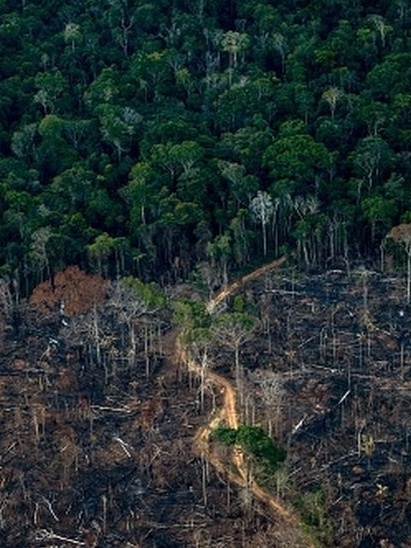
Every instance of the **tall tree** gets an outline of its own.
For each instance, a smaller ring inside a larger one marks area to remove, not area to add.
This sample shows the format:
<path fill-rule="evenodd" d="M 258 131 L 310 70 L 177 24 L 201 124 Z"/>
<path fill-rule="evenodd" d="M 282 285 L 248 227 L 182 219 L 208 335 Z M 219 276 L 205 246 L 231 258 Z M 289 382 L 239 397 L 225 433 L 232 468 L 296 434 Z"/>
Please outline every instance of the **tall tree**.
<path fill-rule="evenodd" d="M 258 191 L 256 196 L 252 200 L 250 205 L 253 216 L 261 223 L 263 239 L 263 253 L 265 257 L 267 254 L 267 225 L 274 213 L 274 207 L 273 202 L 270 196 L 267 192 Z"/>
<path fill-rule="evenodd" d="M 246 313 L 240 312 L 234 312 L 232 313 L 224 313 L 217 317 L 213 323 L 211 328 L 217 341 L 221 344 L 233 350 L 235 363 L 235 375 L 236 385 L 239 395 L 240 406 L 242 406 L 244 400 L 243 377 L 243 367 L 240 358 L 240 351 L 242 346 L 251 338 L 253 333 L 257 326 L 257 322 L 253 317 Z"/>
<path fill-rule="evenodd" d="M 145 370 L 146 377 L 149 377 L 150 373 L 149 344 L 149 332 L 147 328 L 147 323 L 144 322 L 160 308 L 165 306 L 165 300 L 154 284 L 145 284 L 136 278 L 128 277 L 119 280 L 111 285 L 110 300 L 110 305 L 118 316 L 119 320 L 127 325 L 130 343 L 129 346 L 128 361 L 132 368 L 136 363 L 137 353 L 137 331 L 139 323 L 143 323 L 144 340 Z"/>

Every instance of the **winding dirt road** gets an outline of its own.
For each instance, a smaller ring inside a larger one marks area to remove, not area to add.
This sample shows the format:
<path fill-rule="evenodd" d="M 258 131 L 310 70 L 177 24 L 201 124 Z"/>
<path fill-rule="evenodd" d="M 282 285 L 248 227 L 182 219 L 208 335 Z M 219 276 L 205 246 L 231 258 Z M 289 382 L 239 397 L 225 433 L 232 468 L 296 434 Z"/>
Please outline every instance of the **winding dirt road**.
<path fill-rule="evenodd" d="M 243 452 L 235 449 L 232 453 L 232 461 L 235 466 L 235 471 L 230 469 L 210 450 L 210 434 L 215 427 L 222 423 L 231 428 L 236 429 L 239 425 L 236 392 L 230 382 L 225 378 L 211 371 L 206 371 L 206 380 L 210 382 L 223 394 L 223 403 L 221 408 L 216 411 L 207 424 L 199 429 L 194 438 L 194 443 L 198 451 L 207 458 L 207 459 L 219 473 L 229 478 L 231 482 L 242 488 L 248 486 L 256 498 L 266 505 L 271 511 L 277 520 L 297 531 L 301 531 L 300 521 L 290 508 L 272 495 L 263 490 L 254 480 L 247 479 L 246 469 Z M 228 297 L 250 282 L 282 265 L 285 261 L 285 256 L 254 271 L 250 274 L 230 284 L 220 292 L 209 302 L 207 309 L 211 313 Z M 189 371 L 201 376 L 201 365 L 191 358 L 187 348 L 182 342 L 181 338 L 177 338 L 175 351 L 181 363 L 185 364 Z M 301 546 L 312 547 L 316 546 L 310 539 L 304 538 L 301 532 Z"/>

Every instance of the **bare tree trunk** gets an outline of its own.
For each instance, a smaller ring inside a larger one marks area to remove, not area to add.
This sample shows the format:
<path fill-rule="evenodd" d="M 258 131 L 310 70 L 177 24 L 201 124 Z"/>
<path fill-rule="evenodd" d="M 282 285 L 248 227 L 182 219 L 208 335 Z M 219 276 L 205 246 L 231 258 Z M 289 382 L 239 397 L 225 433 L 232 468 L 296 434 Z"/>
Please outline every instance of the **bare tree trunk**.
<path fill-rule="evenodd" d="M 201 456 L 202 472 L 202 489 L 204 506 L 207 507 L 208 497 L 207 499 L 207 494 L 208 472 L 208 461 L 204 455 L 203 452 Z"/>
<path fill-rule="evenodd" d="M 133 322 L 132 319 L 129 323 L 130 344 L 129 357 L 129 366 L 132 367 L 135 365 L 136 347 L 137 346 L 136 339 L 135 331 Z"/>
<path fill-rule="evenodd" d="M 148 333 L 148 328 L 147 323 L 145 323 L 144 328 L 144 344 L 145 364 L 145 372 L 146 378 L 149 378 L 150 374 L 150 364 L 149 353 L 148 338 L 149 340 Z"/>
<path fill-rule="evenodd" d="M 99 331 L 98 318 L 98 314 L 96 306 L 95 306 L 93 310 L 93 326 L 95 346 L 96 356 L 97 365 L 100 366 L 101 364 L 101 353 L 100 340 Z"/>
<path fill-rule="evenodd" d="M 400 348 L 400 372 L 401 378 L 403 381 L 404 377 L 404 344 L 402 341 Z"/>
<path fill-rule="evenodd" d="M 236 387 L 238 392 L 240 408 L 242 409 L 243 405 L 243 396 L 242 375 L 240 363 L 240 346 L 236 344 L 235 351 L 235 373 Z"/>
<path fill-rule="evenodd" d="M 267 238 L 266 223 L 262 221 L 263 242 L 263 254 L 265 258 L 267 254 Z"/>
<path fill-rule="evenodd" d="M 200 409 L 202 413 L 204 411 L 205 387 L 205 376 L 207 365 L 207 352 L 206 350 L 203 354 L 201 361 L 201 375 L 200 396 Z"/>

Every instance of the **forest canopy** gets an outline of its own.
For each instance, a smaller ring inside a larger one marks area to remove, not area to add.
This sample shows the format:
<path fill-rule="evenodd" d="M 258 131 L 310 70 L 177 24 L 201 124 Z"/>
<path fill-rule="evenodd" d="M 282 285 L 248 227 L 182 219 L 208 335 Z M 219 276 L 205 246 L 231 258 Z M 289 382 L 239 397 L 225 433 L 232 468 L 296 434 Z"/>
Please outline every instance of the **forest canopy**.
<path fill-rule="evenodd" d="M 227 269 L 240 268 L 253 258 L 292 249 L 303 266 L 321 266 L 340 257 L 373 257 L 391 227 L 411 221 L 411 128 L 411 9 L 405 0 L 358 1 L 328 0 L 156 1 L 118 0 L 18 2 L 3 0 L 0 5 L 0 270 L 29 288 L 61 269 L 73 264 L 102 275 L 131 275 L 168 282 L 186 276 L 201 264 L 211 263 L 218 278 L 226 276 Z"/>

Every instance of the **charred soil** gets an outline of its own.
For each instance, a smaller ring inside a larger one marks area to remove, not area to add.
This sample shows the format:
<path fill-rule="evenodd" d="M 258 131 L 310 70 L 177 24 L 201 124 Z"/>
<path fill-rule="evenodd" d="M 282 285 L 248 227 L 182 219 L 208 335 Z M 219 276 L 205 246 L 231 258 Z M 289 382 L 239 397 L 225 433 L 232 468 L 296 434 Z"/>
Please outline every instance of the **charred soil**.
<path fill-rule="evenodd" d="M 148 349 L 143 343 L 144 327 L 140 328 L 136 356 L 127 356 L 125 336 L 110 316 L 100 320 L 101 337 L 98 356 L 93 348 L 93 336 L 88 337 L 83 314 L 62 318 L 58 311 L 43 313 L 22 303 L 18 322 L 2 314 L 2 348 L 0 366 L 1 427 L 0 544 L 5 547 L 87 546 L 112 547 L 269 547 L 298 546 L 301 540 L 293 526 L 286 527 L 265 502 L 230 478 L 230 455 L 217 443 L 202 452 L 197 438 L 224 403 L 223 387 L 211 380 L 207 385 L 204 411 L 199 410 L 199 379 L 175 354 L 176 336 L 165 319 L 151 332 Z M 262 478 L 262 487 L 294 509 L 323 546 L 408 546 L 411 542 L 410 514 L 411 472 L 410 444 L 411 350 L 408 335 L 411 322 L 411 312 L 404 303 L 404 280 L 362 270 L 348 274 L 338 271 L 304 277 L 286 270 L 279 272 L 267 271 L 237 287 L 247 309 L 259 319 L 259 330 L 242 349 L 246 397 L 240 413 L 245 423 L 260 424 L 288 450 L 286 466 L 273 478 Z M 216 346 L 212 356 L 213 372 L 234 385 L 231 353 Z M 210 450 L 223 466 L 214 466 L 206 451 Z M 231 295 L 224 305 L 231 308 Z"/>

